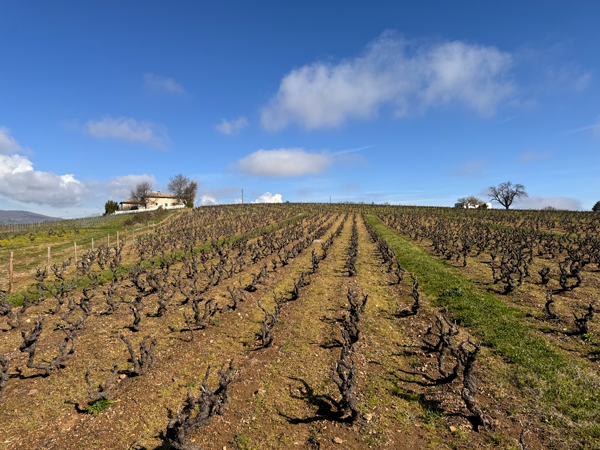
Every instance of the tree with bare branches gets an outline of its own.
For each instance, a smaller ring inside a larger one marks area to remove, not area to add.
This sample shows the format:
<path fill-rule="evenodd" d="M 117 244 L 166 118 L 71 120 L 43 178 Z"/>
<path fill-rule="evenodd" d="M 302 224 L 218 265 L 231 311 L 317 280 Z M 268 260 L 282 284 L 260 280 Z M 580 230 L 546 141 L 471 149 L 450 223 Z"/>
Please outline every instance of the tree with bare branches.
<path fill-rule="evenodd" d="M 478 198 L 472 195 L 471 196 L 458 198 L 457 203 L 465 205 L 467 207 L 478 207 L 484 204 L 484 202 Z"/>
<path fill-rule="evenodd" d="M 171 178 L 167 188 L 170 192 L 176 196 L 178 203 L 193 203 L 194 200 L 197 193 L 198 186 L 197 182 L 191 180 L 187 177 L 182 174 L 179 174 Z"/>
<path fill-rule="evenodd" d="M 525 190 L 524 184 L 517 184 L 513 185 L 510 181 L 500 184 L 496 187 L 490 186 L 488 195 L 491 200 L 499 203 L 508 210 L 516 198 L 517 199 L 529 197 Z"/>
<path fill-rule="evenodd" d="M 134 189 L 130 190 L 130 198 L 138 203 L 139 206 L 146 208 L 149 194 L 153 193 L 152 192 L 152 186 L 150 182 L 146 181 L 137 184 Z"/>

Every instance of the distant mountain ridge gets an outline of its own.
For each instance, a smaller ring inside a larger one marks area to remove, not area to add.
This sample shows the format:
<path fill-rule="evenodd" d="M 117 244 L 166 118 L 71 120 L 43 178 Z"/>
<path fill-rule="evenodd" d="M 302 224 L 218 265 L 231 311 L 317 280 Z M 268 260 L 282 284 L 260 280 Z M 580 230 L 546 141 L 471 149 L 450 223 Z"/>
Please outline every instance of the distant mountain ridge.
<path fill-rule="evenodd" d="M 0 224 L 18 224 L 31 223 L 45 221 L 54 221 L 63 220 L 60 218 L 52 217 L 26 211 L 18 210 L 0 210 Z"/>

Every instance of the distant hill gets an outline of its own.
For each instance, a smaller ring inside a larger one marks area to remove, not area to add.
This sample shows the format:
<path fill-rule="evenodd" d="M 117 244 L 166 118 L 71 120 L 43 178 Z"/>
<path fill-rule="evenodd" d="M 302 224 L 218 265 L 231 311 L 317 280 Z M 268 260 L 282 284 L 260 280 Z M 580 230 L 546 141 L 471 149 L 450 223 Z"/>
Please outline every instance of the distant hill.
<path fill-rule="evenodd" d="M 60 218 L 52 217 L 30 212 L 26 211 L 16 210 L 0 210 L 0 224 L 14 224 L 31 223 L 45 221 L 54 221 L 63 220 Z"/>

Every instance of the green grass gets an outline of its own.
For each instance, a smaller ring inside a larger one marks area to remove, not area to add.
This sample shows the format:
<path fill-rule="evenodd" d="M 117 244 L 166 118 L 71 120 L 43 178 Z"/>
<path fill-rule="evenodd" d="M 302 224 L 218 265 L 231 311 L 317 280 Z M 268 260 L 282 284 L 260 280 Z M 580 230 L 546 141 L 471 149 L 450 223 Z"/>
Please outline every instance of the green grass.
<path fill-rule="evenodd" d="M 110 400 L 102 399 L 98 399 L 98 400 L 91 402 L 86 410 L 88 413 L 93 414 L 97 414 L 111 407 L 115 402 Z"/>
<path fill-rule="evenodd" d="M 532 400 L 543 408 L 536 413 L 550 415 L 558 420 L 552 425 L 571 428 L 586 443 L 600 443 L 596 431 L 600 423 L 600 410 L 597 406 L 600 399 L 600 380 L 584 361 L 571 357 L 551 345 L 543 338 L 539 336 L 522 320 L 525 314 L 517 308 L 509 306 L 490 293 L 479 291 L 467 278 L 445 263 L 432 257 L 412 242 L 396 233 L 372 215 L 367 215 L 367 221 L 373 228 L 395 251 L 403 267 L 417 276 L 421 284 L 422 291 L 428 295 L 433 306 L 442 307 L 447 305 L 454 318 L 480 341 L 512 365 L 509 376 L 526 393 L 532 394 Z M 461 290 L 463 295 L 447 295 Z"/>
<path fill-rule="evenodd" d="M 300 214 L 296 216 L 243 234 L 224 239 L 220 239 L 217 244 L 219 246 L 227 244 L 232 244 L 243 237 L 250 239 L 255 238 L 265 233 L 279 229 L 291 223 L 305 218 L 306 214 Z M 23 296 L 19 291 L 11 294 L 7 295 L 7 300 L 14 306 L 22 306 Z M 102 285 L 112 279 L 112 273 L 109 269 L 99 273 L 99 284 Z M 128 274 L 129 270 L 135 265 L 133 264 L 122 264 L 119 266 L 117 276 L 121 278 Z M 180 259 L 184 253 L 182 249 L 166 256 L 167 259 Z M 198 252 L 202 250 L 208 250 L 212 245 L 208 242 L 194 247 L 194 251 Z M 150 268 L 153 261 L 159 261 L 161 257 L 155 257 L 142 262 L 143 267 Z M 78 283 L 78 288 L 82 288 L 88 286 L 90 282 L 89 278 L 85 277 Z M 35 295 L 31 295 L 32 300 L 38 300 L 39 296 Z M 49 285 L 52 289 L 53 285 L 50 281 Z M 45 296 L 50 298 L 50 293 Z"/>
<path fill-rule="evenodd" d="M 255 450 L 255 448 L 252 444 L 252 440 L 251 439 L 248 435 L 243 432 L 241 432 L 235 437 L 234 441 L 236 445 L 236 447 L 240 450 Z"/>

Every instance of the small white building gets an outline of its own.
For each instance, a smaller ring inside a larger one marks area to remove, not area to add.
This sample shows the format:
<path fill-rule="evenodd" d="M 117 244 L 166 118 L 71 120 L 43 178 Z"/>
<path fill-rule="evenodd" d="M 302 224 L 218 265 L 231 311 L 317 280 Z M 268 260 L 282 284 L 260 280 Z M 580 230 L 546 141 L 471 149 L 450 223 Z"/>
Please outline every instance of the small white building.
<path fill-rule="evenodd" d="M 456 208 L 472 209 L 476 209 L 483 205 L 487 205 L 487 209 L 492 209 L 492 203 L 490 202 L 481 202 L 480 204 L 476 205 L 469 203 L 457 203 L 453 206 Z"/>
<path fill-rule="evenodd" d="M 132 210 L 135 206 L 139 210 L 149 210 L 158 209 L 159 207 L 168 208 L 185 206 L 184 201 L 177 201 L 177 197 L 175 195 L 167 194 L 163 194 L 159 191 L 155 193 L 150 193 L 147 197 L 146 205 L 141 204 L 136 200 L 128 199 L 119 203 L 119 211 L 125 211 Z"/>

